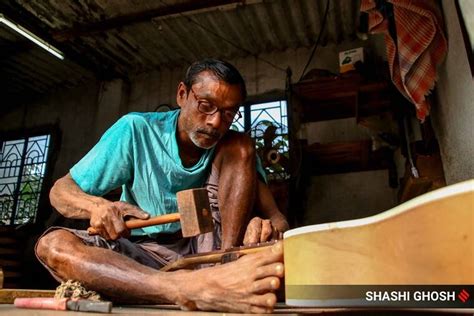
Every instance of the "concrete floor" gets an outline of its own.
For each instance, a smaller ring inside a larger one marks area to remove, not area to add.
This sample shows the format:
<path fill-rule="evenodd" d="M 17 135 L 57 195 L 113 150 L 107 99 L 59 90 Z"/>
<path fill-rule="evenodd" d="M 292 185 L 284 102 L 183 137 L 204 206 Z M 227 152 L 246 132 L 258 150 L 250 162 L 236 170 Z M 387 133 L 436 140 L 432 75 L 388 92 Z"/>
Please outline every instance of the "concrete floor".
<path fill-rule="evenodd" d="M 377 310 L 357 309 L 335 309 L 298 308 L 279 305 L 274 309 L 274 314 L 279 315 L 300 315 L 304 314 L 337 315 L 351 316 L 364 315 L 374 316 L 379 315 L 389 316 L 412 315 L 424 315 L 428 316 L 437 315 L 474 315 L 474 309 L 462 309 L 440 310 L 427 309 L 411 310 L 393 310 L 381 309 Z M 193 312 L 183 311 L 179 310 L 176 306 L 170 305 L 151 305 L 149 306 L 118 306 L 113 308 L 112 314 L 123 315 L 182 315 L 180 316 L 192 314 L 197 316 L 212 315 L 246 315 L 244 314 L 223 313 L 215 312 L 203 312 L 197 311 Z M 67 312 L 61 311 L 30 309 L 22 309 L 16 308 L 11 304 L 0 304 L 0 315 L 17 316 L 37 316 L 60 315 L 67 315 L 100 316 L 105 314 L 97 313 L 92 313 L 68 311 Z"/>

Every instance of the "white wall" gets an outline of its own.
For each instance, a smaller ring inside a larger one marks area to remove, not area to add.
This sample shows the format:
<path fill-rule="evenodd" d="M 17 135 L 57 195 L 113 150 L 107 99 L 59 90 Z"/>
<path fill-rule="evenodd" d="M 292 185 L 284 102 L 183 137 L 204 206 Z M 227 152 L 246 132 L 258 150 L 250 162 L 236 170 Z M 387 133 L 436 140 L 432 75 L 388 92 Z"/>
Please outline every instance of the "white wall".
<path fill-rule="evenodd" d="M 306 213 L 303 218 L 303 224 L 307 225 L 365 217 L 387 210 L 397 205 L 397 189 L 390 188 L 389 184 L 388 169 L 371 171 L 315 176 L 311 177 L 310 185 L 307 191 L 308 199 L 305 204 Z M 366 128 L 356 124 L 355 118 L 347 118 L 327 121 L 308 123 L 302 125 L 300 137 L 308 140 L 308 144 L 319 143 L 324 144 L 336 142 L 347 142 L 371 139 L 376 133 Z M 396 127 L 389 128 L 390 123 L 387 119 L 388 131 L 396 132 Z"/>
<path fill-rule="evenodd" d="M 455 6 L 454 1 L 450 0 L 443 0 L 442 4 L 444 12 L 449 49 L 445 62 L 440 66 L 436 93 L 438 104 L 432 109 L 433 122 L 435 126 L 435 131 L 439 142 L 445 175 L 448 185 L 468 179 L 474 178 L 474 129 L 473 125 L 474 119 L 474 80 L 469 65 L 467 52 L 465 47 Z"/>
<path fill-rule="evenodd" d="M 368 171 L 312 177 L 309 197 L 306 203 L 306 207 L 307 211 L 303 219 L 304 225 L 332 222 L 360 218 L 376 214 L 389 209 L 397 205 L 397 190 L 389 187 L 389 179 L 387 170 L 377 170 L 373 171 Z"/>

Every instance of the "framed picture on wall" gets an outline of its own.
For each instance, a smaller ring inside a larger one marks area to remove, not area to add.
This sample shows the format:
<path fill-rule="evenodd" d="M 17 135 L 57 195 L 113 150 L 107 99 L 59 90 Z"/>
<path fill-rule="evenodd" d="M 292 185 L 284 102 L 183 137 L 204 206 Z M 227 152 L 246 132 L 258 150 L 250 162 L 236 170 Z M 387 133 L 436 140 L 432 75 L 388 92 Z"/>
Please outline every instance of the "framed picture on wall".
<path fill-rule="evenodd" d="M 470 0 L 455 0 L 457 12 L 459 17 L 460 24 L 466 48 L 472 75 L 474 78 L 474 1 Z"/>

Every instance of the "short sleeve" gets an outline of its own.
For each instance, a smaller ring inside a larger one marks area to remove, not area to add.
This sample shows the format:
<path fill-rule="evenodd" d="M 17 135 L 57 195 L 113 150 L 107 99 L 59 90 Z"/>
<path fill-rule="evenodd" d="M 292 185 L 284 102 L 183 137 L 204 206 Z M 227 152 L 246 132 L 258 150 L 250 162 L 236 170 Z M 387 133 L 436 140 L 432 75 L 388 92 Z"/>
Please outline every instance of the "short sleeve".
<path fill-rule="evenodd" d="M 127 115 L 120 119 L 111 127 L 105 132 L 97 144 L 75 165 L 70 170 L 70 174 L 74 180 L 84 192 L 93 195 L 101 196 L 131 180 L 133 173 L 133 161 L 132 157 L 133 149 L 133 119 Z"/>

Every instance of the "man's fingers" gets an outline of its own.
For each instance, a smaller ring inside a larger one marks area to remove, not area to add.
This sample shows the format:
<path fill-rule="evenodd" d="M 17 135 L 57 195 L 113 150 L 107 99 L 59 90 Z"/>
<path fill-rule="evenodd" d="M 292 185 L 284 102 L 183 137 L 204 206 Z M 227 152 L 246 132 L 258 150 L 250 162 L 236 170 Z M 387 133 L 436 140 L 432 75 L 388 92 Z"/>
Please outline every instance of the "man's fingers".
<path fill-rule="evenodd" d="M 246 245 L 254 244 L 260 241 L 262 226 L 262 219 L 258 217 L 254 217 L 249 223 L 245 234 L 243 244 Z"/>
<path fill-rule="evenodd" d="M 270 239 L 274 230 L 270 220 L 266 219 L 261 221 L 261 233 L 259 242 L 264 242 Z"/>
<path fill-rule="evenodd" d="M 127 216 L 131 216 L 140 219 L 148 219 L 151 215 L 141 209 L 137 206 L 125 202 L 119 201 L 118 202 L 114 202 L 114 204 L 120 211 L 123 217 Z"/>
<path fill-rule="evenodd" d="M 112 224 L 110 230 L 109 229 L 109 234 L 112 239 L 113 240 L 117 239 L 120 237 L 126 237 L 129 235 L 129 231 L 126 227 L 124 222 L 122 218 L 115 218 L 112 220 Z"/>
<path fill-rule="evenodd" d="M 97 234 L 107 240 L 111 240 L 111 238 L 106 229 L 104 228 L 106 227 L 101 227 L 103 228 L 95 228 L 97 232 Z"/>

